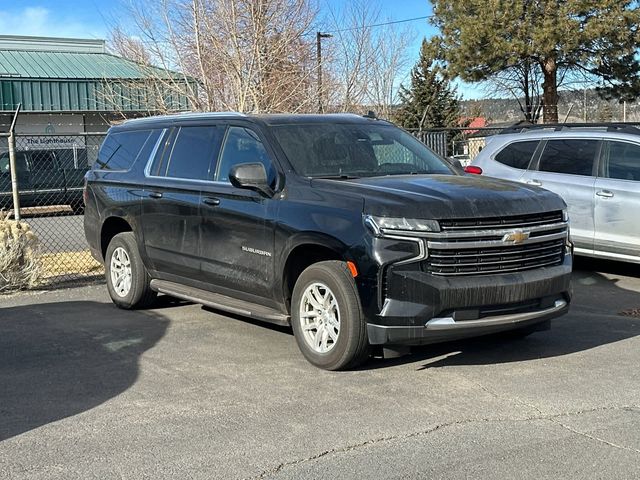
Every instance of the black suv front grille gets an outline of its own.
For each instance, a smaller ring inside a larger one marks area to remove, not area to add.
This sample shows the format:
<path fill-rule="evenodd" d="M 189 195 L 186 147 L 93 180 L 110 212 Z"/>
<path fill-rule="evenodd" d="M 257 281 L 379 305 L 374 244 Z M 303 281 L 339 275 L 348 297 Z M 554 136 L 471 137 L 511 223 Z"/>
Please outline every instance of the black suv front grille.
<path fill-rule="evenodd" d="M 504 228 L 520 228 L 548 224 L 558 223 L 563 221 L 563 215 L 562 211 L 554 211 L 552 212 L 506 217 L 492 217 L 477 219 L 462 219 L 440 220 L 439 225 L 443 231 L 460 230 L 489 229 Z"/>
<path fill-rule="evenodd" d="M 439 221 L 442 232 L 430 235 L 427 244 L 428 257 L 420 263 L 422 270 L 434 275 L 445 276 L 483 275 L 517 272 L 562 264 L 564 260 L 565 245 L 568 237 L 568 224 L 563 221 L 562 211 L 543 214 L 499 218 L 453 220 Z M 515 242 L 509 239 L 514 235 L 518 238 Z"/>
<path fill-rule="evenodd" d="M 430 250 L 428 259 L 422 263 L 423 269 L 430 273 L 438 275 L 467 275 L 514 272 L 547 266 L 560 265 L 563 261 L 564 239 L 550 242 L 536 243 L 516 248 L 514 246 L 493 248 L 479 249 Z"/>

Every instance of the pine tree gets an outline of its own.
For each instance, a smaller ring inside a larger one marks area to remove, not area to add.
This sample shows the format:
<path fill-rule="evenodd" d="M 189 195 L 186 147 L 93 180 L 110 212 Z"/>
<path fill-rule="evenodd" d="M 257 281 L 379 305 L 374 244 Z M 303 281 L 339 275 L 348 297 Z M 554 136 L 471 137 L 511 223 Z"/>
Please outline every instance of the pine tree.
<path fill-rule="evenodd" d="M 460 110 L 459 101 L 455 87 L 451 87 L 450 82 L 440 74 L 429 51 L 429 46 L 425 38 L 422 43 L 419 60 L 411 71 L 411 84 L 409 88 L 401 86 L 399 94 L 401 104 L 395 119 L 405 128 L 422 130 L 435 127 L 452 127 L 457 126 L 460 118 Z"/>
<path fill-rule="evenodd" d="M 524 94 L 531 91 L 532 83 L 541 94 L 544 123 L 558 122 L 558 87 L 564 82 L 587 78 L 601 85 L 597 90 L 603 98 L 633 101 L 640 93 L 640 37 L 639 33 L 640 11 L 638 0 L 431 0 L 435 14 L 431 21 L 441 32 L 429 41 L 436 52 L 437 59 L 445 62 L 448 74 L 470 82 L 495 81 L 504 84 L 505 78 L 511 88 Z"/>

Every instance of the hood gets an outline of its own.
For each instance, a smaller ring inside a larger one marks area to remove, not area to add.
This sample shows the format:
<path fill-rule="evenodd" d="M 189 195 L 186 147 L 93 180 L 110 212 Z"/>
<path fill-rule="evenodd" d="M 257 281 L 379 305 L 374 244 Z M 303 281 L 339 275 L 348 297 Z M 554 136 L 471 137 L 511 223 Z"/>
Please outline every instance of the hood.
<path fill-rule="evenodd" d="M 361 195 L 364 199 L 364 213 L 379 216 L 433 219 L 470 218 L 505 216 L 542 213 L 566 208 L 564 201 L 557 195 L 541 188 L 504 180 L 473 175 L 404 175 L 400 176 L 373 177 L 349 180 L 313 180 L 313 186 L 342 193 Z"/>

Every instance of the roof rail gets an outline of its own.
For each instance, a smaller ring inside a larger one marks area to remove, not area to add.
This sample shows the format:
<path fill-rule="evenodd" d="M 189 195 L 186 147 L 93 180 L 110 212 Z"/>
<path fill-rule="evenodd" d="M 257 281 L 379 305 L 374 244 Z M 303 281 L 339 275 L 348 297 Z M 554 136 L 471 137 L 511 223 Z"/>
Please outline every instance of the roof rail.
<path fill-rule="evenodd" d="M 608 132 L 613 132 L 640 135 L 640 122 L 617 122 L 615 123 L 572 123 L 568 124 L 562 123 L 538 124 L 524 125 L 516 125 L 502 129 L 498 134 L 508 134 L 523 133 L 527 131 L 538 130 L 569 131 L 573 129 L 585 129 L 594 128 L 603 129 Z"/>

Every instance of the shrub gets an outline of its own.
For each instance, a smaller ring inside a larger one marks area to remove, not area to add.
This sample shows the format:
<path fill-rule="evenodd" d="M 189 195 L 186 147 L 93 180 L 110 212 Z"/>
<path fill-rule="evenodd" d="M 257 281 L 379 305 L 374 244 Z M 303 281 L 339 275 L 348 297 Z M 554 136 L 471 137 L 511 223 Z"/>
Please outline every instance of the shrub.
<path fill-rule="evenodd" d="M 0 212 L 0 292 L 10 290 L 27 288 L 35 286 L 39 281 L 41 274 L 40 251 L 40 242 L 27 223 L 8 219 L 10 217 Z"/>

